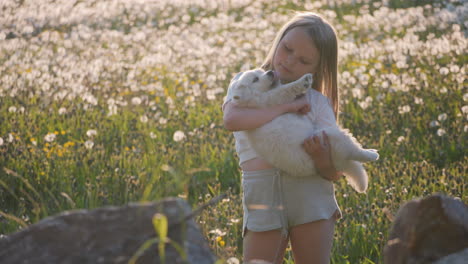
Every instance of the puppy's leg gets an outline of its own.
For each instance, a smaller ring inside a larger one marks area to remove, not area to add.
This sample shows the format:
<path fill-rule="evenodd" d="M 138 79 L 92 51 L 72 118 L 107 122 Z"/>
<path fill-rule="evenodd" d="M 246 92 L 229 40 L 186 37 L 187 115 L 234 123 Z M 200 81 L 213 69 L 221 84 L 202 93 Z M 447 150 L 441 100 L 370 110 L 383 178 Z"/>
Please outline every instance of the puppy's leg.
<path fill-rule="evenodd" d="M 312 81 L 313 81 L 312 74 L 305 74 L 304 76 L 297 80 L 291 83 L 286 84 L 272 89 L 262 95 L 263 99 L 265 105 L 275 105 L 284 103 L 291 102 L 298 96 L 304 94 L 307 90 L 307 89 L 311 87 Z"/>

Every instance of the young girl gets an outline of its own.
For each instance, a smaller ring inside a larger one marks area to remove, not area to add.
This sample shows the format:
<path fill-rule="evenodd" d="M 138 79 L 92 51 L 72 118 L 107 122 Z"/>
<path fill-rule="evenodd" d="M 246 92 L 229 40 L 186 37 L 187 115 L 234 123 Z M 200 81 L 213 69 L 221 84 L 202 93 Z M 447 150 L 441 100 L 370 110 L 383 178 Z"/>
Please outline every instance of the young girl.
<path fill-rule="evenodd" d="M 317 14 L 309 13 L 299 13 L 283 26 L 277 35 L 262 67 L 266 70 L 274 70 L 282 83 L 286 83 L 296 80 L 307 73 L 313 73 L 313 88 L 304 96 L 291 103 L 260 109 L 238 107 L 231 101 L 229 88 L 223 107 L 225 128 L 233 132 L 236 140 L 236 148 L 242 173 L 244 218 L 243 225 L 243 253 L 244 261 L 260 260 L 276 263 L 282 262 L 287 244 L 290 240 L 295 264 L 329 263 L 332 245 L 335 221 L 342 216 L 334 195 L 333 181 L 338 180 L 342 174 L 335 170 L 331 161 L 328 137 L 324 133 L 321 141 L 318 135 L 305 139 L 303 146 L 318 170 L 320 176 L 307 178 L 296 178 L 292 175 L 287 175 L 259 157 L 251 147 L 243 131 L 257 128 L 284 113 L 308 114 L 315 119 L 311 121 L 327 126 L 336 124 L 338 109 L 337 66 L 337 39 L 335 31 L 331 25 Z M 231 85 L 241 75 L 239 74 L 231 81 Z"/>

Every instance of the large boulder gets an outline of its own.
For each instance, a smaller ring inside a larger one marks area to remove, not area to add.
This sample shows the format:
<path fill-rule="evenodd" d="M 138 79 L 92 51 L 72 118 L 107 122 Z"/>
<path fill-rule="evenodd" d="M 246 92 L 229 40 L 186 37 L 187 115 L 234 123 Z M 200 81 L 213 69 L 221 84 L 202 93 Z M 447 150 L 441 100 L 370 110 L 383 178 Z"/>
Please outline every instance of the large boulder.
<path fill-rule="evenodd" d="M 216 259 L 191 216 L 192 212 L 188 203 L 181 199 L 171 198 L 154 203 L 135 203 L 120 207 L 108 207 L 91 210 L 82 210 L 68 211 L 55 216 L 46 218 L 18 232 L 9 235 L 0 239 L 0 263 L 4 264 L 37 263 L 64 263 L 127 263 L 132 258 L 145 242 L 157 237 L 152 221 L 153 216 L 157 213 L 165 215 L 168 220 L 168 236 L 171 242 L 165 245 L 165 263 L 181 263 L 212 264 Z M 153 243 L 144 251 L 135 263 L 160 263 L 157 243 Z M 181 246 L 184 252 L 181 257 L 179 250 L 171 246 L 175 244 Z"/>
<path fill-rule="evenodd" d="M 384 249 L 384 264 L 410 264 L 437 263 L 466 264 L 466 260 L 468 244 L 468 208 L 461 200 L 439 194 L 435 194 L 421 199 L 416 199 L 408 202 L 401 207 L 398 211 L 392 226 L 389 236 L 389 240 Z"/>

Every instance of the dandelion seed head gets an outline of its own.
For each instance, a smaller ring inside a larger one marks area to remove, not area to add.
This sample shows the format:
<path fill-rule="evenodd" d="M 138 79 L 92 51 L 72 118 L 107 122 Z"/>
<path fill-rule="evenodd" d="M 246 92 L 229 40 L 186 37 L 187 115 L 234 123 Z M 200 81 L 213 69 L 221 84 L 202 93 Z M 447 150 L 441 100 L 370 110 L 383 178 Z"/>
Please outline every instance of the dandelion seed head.
<path fill-rule="evenodd" d="M 87 140 L 84 144 L 85 148 L 88 149 L 92 149 L 94 145 L 94 142 L 90 140 Z"/>
<path fill-rule="evenodd" d="M 430 127 L 436 127 L 440 125 L 438 121 L 436 120 L 434 120 L 430 122 Z"/>
<path fill-rule="evenodd" d="M 88 137 L 93 137 L 97 135 L 97 131 L 95 129 L 91 129 L 87 131 L 86 134 Z"/>
<path fill-rule="evenodd" d="M 239 259 L 238 259 L 235 257 L 231 257 L 225 261 L 227 262 L 225 263 L 230 264 L 238 264 L 240 263 Z"/>
<path fill-rule="evenodd" d="M 15 106 L 11 106 L 8 108 L 8 112 L 12 113 L 16 113 L 17 109 Z"/>
<path fill-rule="evenodd" d="M 182 141 L 186 137 L 184 132 L 179 130 L 175 132 L 173 136 L 173 140 L 177 142 Z"/>
<path fill-rule="evenodd" d="M 443 68 L 440 68 L 439 72 L 443 75 L 447 75 L 449 73 L 449 69 L 445 67 L 441 67 Z"/>
<path fill-rule="evenodd" d="M 453 65 L 451 66 L 450 67 L 450 72 L 456 73 L 460 71 L 460 69 L 458 65 Z"/>
<path fill-rule="evenodd" d="M 448 116 L 446 113 L 445 113 L 438 115 L 438 120 L 441 121 L 441 122 L 446 120 Z"/>
<path fill-rule="evenodd" d="M 142 103 L 142 99 L 139 97 L 134 97 L 131 99 L 131 103 L 134 105 L 140 105 Z"/>
<path fill-rule="evenodd" d="M 217 236 L 221 237 L 226 235 L 226 232 L 223 231 L 219 229 L 212 229 L 214 230 L 210 230 L 209 233 L 214 235 Z"/>
<path fill-rule="evenodd" d="M 423 104 L 424 100 L 422 98 L 416 97 L 414 99 L 415 104 L 419 104 L 417 105 Z"/>
<path fill-rule="evenodd" d="M 143 123 L 147 123 L 148 121 L 148 117 L 145 115 L 143 115 L 140 117 L 140 121 Z"/>
<path fill-rule="evenodd" d="M 437 131 L 437 135 L 440 136 L 440 137 L 445 135 L 446 133 L 445 129 L 441 128 L 440 127 Z"/>
<path fill-rule="evenodd" d="M 61 107 L 61 109 L 60 107 L 58 111 L 59 115 L 67 114 L 65 113 L 67 113 L 67 109 L 63 107 Z"/>
<path fill-rule="evenodd" d="M 405 139 L 405 137 L 403 136 L 399 136 L 397 139 L 397 144 L 398 144 L 402 143 Z"/>
<path fill-rule="evenodd" d="M 56 138 L 56 134 L 54 133 L 49 133 L 45 135 L 44 138 L 45 141 L 51 143 L 49 142 L 53 142 Z"/>
<path fill-rule="evenodd" d="M 468 114 L 468 105 L 464 105 L 461 109 L 463 114 Z"/>
<path fill-rule="evenodd" d="M 404 105 L 406 106 L 399 106 L 398 109 L 399 114 L 403 114 L 407 113 L 411 111 L 411 107 L 408 105 Z"/>
<path fill-rule="evenodd" d="M 159 118 L 159 121 L 158 122 L 163 125 L 167 123 L 167 119 L 163 117 Z"/>

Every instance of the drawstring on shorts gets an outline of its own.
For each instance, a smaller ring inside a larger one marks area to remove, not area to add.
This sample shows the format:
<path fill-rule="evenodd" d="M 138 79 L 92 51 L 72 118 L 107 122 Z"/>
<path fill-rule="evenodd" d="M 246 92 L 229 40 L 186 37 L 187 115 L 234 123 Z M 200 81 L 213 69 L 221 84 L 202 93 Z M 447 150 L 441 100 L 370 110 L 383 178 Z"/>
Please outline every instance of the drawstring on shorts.
<path fill-rule="evenodd" d="M 278 194 L 276 199 L 275 203 L 273 205 L 274 209 L 278 211 L 279 213 L 281 224 L 281 234 L 283 238 L 287 237 L 288 235 L 288 222 L 286 216 L 286 208 L 283 196 L 282 177 L 280 171 L 276 169 L 272 185 L 272 191 L 274 194 Z"/>
<path fill-rule="evenodd" d="M 285 203 L 283 197 L 282 177 L 280 171 L 276 169 L 275 172 L 273 181 L 272 186 L 272 190 L 274 194 L 278 194 L 273 204 L 274 209 L 279 212 L 281 227 L 281 239 L 278 245 L 275 256 L 274 263 L 276 263 L 282 255 L 280 251 L 283 242 L 288 236 L 288 222 L 286 216 L 286 208 Z"/>

